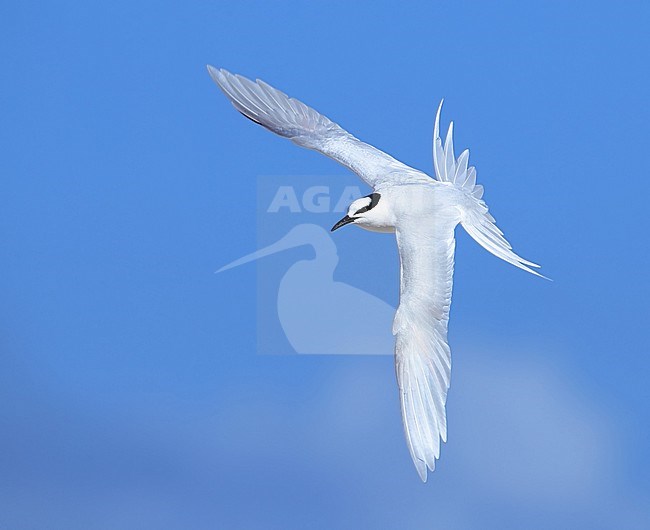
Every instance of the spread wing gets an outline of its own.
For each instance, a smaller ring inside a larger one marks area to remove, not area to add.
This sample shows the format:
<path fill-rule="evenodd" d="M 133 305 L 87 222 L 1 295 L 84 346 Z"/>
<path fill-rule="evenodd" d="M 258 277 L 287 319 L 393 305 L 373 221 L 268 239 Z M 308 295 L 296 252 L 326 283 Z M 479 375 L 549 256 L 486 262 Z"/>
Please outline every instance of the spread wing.
<path fill-rule="evenodd" d="M 454 235 L 455 220 L 441 220 L 423 227 L 422 220 L 410 223 L 396 232 L 401 265 L 400 301 L 392 330 L 396 337 L 395 356 L 397 376 L 405 435 L 411 456 L 422 480 L 426 481 L 428 467 L 432 472 L 440 452 L 440 440 L 446 441 L 447 433 L 445 406 L 447 393 L 450 383 L 451 357 L 447 339 L 447 327 L 451 300 L 455 242 Z"/>
<path fill-rule="evenodd" d="M 211 77 L 229 99 L 235 108 L 246 117 L 279 135 L 290 139 L 298 145 L 316 150 L 349 168 L 375 190 L 385 184 L 401 184 L 431 182 L 431 177 L 398 161 L 389 155 L 359 140 L 323 115 L 299 101 L 290 97 L 260 80 L 254 82 L 242 76 L 232 74 L 225 70 L 207 66 Z"/>

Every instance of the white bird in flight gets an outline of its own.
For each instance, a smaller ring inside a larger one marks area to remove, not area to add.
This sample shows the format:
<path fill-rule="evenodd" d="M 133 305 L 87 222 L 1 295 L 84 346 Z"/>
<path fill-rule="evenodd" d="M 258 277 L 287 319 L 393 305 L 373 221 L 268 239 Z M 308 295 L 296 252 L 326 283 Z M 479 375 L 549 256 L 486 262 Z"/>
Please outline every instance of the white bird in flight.
<path fill-rule="evenodd" d="M 452 288 L 456 226 L 460 223 L 470 236 L 491 253 L 521 269 L 541 277 L 532 267 L 540 267 L 515 254 L 482 199 L 484 187 L 476 184 L 476 169 L 468 166 L 469 150 L 464 150 L 456 160 L 453 145 L 453 121 L 449 126 L 444 145 L 438 132 L 442 101 L 435 118 L 433 149 L 435 179 L 420 171 L 410 167 L 374 147 L 359 140 L 338 125 L 308 106 L 259 80 L 254 81 L 208 65 L 209 74 L 238 111 L 251 120 L 301 146 L 318 151 L 349 168 L 375 191 L 351 203 L 346 215 L 332 227 L 332 231 L 351 223 L 373 232 L 395 233 L 400 257 L 400 289 L 399 304 L 393 322 L 396 370 L 405 436 L 410 453 L 421 480 L 426 481 L 428 468 L 433 471 L 440 454 L 440 440 L 447 441 L 446 399 L 450 382 L 451 358 L 447 335 Z"/>

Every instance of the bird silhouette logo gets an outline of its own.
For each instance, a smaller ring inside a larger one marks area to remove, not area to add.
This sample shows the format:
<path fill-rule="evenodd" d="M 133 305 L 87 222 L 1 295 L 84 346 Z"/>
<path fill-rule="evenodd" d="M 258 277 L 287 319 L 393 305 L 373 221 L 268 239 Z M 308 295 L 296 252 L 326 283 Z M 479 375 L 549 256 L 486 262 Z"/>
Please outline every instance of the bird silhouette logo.
<path fill-rule="evenodd" d="M 295 352 L 301 354 L 357 354 L 364 355 L 381 354 L 392 355 L 394 340 L 390 331 L 395 310 L 392 306 L 374 295 L 344 282 L 334 280 L 334 275 L 339 259 L 336 246 L 328 230 L 314 223 L 302 223 L 290 229 L 283 237 L 271 244 L 224 266 L 216 272 L 220 273 L 277 254 L 290 249 L 307 245 L 314 249 L 313 259 L 301 259 L 290 265 L 280 280 L 277 291 L 277 313 L 280 325 L 289 343 Z"/>

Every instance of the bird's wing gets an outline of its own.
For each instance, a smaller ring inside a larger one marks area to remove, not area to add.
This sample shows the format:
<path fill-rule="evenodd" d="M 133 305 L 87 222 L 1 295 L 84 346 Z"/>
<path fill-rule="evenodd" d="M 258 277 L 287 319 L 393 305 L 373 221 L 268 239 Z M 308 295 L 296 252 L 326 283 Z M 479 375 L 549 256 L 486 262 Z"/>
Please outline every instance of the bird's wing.
<path fill-rule="evenodd" d="M 338 125 L 308 106 L 259 80 L 254 82 L 242 76 L 232 74 L 225 70 L 207 66 L 211 77 L 229 99 L 235 108 L 246 117 L 279 135 L 291 139 L 294 143 L 320 152 L 349 168 L 369 185 L 376 189 L 385 184 L 389 185 L 431 182 L 431 177 L 398 161 L 389 155 L 359 140 Z"/>
<path fill-rule="evenodd" d="M 405 435 L 411 456 L 422 480 L 426 481 L 428 467 L 432 472 L 440 452 L 440 440 L 446 441 L 447 433 L 445 406 L 447 393 L 450 383 L 451 357 L 447 339 L 447 328 L 451 300 L 455 242 L 453 230 L 458 220 L 440 219 L 435 223 L 423 225 L 422 220 L 414 221 L 398 228 L 396 233 L 401 265 L 400 303 L 394 320 L 393 333 L 396 337 L 395 350 L 396 370 Z"/>

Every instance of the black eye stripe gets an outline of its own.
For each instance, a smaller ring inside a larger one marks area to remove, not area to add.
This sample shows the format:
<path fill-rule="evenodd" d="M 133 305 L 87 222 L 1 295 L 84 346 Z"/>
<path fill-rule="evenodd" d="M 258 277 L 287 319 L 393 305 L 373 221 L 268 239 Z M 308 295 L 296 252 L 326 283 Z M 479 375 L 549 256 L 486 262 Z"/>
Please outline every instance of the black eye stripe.
<path fill-rule="evenodd" d="M 381 196 L 379 193 L 373 193 L 367 196 L 367 197 L 371 199 L 370 205 L 363 207 L 356 212 L 355 211 L 355 215 L 357 215 L 368 211 L 376 206 Z"/>

